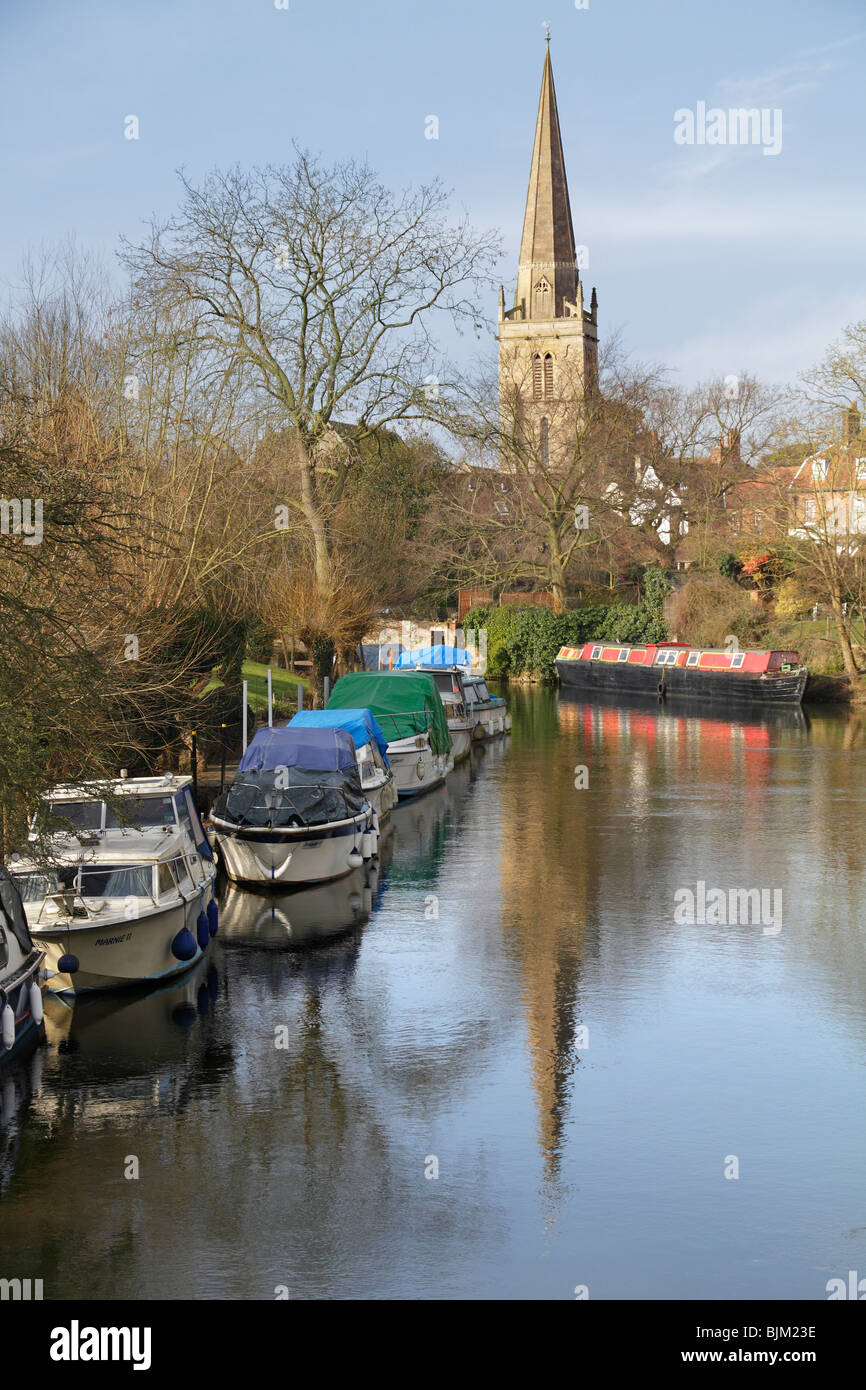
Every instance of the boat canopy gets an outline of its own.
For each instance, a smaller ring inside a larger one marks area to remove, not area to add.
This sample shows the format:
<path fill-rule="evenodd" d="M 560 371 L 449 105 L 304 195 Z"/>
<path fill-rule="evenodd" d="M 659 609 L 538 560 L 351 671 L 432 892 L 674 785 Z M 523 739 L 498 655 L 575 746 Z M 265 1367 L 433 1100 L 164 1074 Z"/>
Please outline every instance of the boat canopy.
<path fill-rule="evenodd" d="M 357 750 L 368 744 L 374 744 L 379 750 L 387 766 L 387 740 L 369 708 L 348 708 L 346 709 L 306 710 L 299 711 L 289 722 L 288 728 L 331 729 L 338 728 L 346 730 L 351 736 Z"/>
<path fill-rule="evenodd" d="M 342 728 L 293 728 L 284 726 L 259 730 L 242 758 L 233 784 L 214 801 L 212 816 L 241 828 L 294 828 L 343 820 L 360 814 L 367 805 L 361 785 L 352 736 Z"/>
<path fill-rule="evenodd" d="M 356 770 L 355 747 L 351 734 L 344 728 L 297 728 L 292 725 L 260 729 L 254 736 L 239 763 L 238 773 L 274 771 L 279 768 L 293 768 L 324 772 Z"/>
<path fill-rule="evenodd" d="M 471 668 L 471 655 L 466 649 L 452 646 L 436 645 L 403 651 L 395 665 L 401 669 L 425 666 L 450 667 L 455 666 Z"/>
<path fill-rule="evenodd" d="M 431 750 L 436 754 L 444 754 L 450 751 L 451 739 L 444 706 L 432 675 L 415 671 L 392 671 L 388 672 L 357 672 L 346 675 L 336 683 L 327 706 L 328 710 L 366 708 L 370 709 L 390 743 L 416 734 L 429 733 Z"/>

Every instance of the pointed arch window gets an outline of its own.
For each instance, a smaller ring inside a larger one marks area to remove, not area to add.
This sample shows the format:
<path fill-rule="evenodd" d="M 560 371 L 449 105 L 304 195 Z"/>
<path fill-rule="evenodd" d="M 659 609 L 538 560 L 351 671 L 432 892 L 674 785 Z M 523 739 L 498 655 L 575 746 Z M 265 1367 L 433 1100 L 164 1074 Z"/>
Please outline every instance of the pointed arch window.
<path fill-rule="evenodd" d="M 542 467 L 546 468 L 549 463 L 549 422 L 546 417 L 541 420 L 540 435 L 540 462 Z"/>
<path fill-rule="evenodd" d="M 534 287 L 534 318 L 548 318 L 552 316 L 551 306 L 551 285 L 543 275 Z"/>
<path fill-rule="evenodd" d="M 552 354 L 548 353 L 544 356 L 543 369 L 543 392 L 545 400 L 553 398 L 553 376 L 554 360 Z"/>

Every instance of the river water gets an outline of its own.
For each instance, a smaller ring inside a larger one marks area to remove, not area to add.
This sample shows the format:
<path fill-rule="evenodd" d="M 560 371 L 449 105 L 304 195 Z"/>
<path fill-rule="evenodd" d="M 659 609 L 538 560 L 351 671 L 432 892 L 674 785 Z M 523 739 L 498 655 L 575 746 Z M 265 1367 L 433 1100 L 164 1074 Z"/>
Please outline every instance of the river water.
<path fill-rule="evenodd" d="M 826 1298 L 827 1281 L 866 1269 L 864 845 L 866 735 L 857 717 L 821 714 L 725 721 L 662 707 L 584 704 L 549 690 L 510 690 L 513 737 L 479 750 L 437 791 L 397 810 L 378 873 L 278 899 L 223 888 L 220 932 L 205 963 L 169 990 L 47 1005 L 48 1046 L 3 1075 L 0 1133 L 0 1277 L 42 1278 L 47 1298 L 618 1298 Z"/>

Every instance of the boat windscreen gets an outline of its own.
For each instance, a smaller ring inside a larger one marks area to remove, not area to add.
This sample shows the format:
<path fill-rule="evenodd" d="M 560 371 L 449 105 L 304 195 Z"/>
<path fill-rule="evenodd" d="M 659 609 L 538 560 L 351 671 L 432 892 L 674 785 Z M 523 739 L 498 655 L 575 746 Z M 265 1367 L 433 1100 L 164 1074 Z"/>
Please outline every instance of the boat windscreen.
<path fill-rule="evenodd" d="M 174 828 L 176 823 L 171 795 L 160 796 L 134 797 L 124 796 L 116 801 L 115 806 L 106 804 L 105 829 L 125 828 L 143 830 Z"/>
<path fill-rule="evenodd" d="M 49 814 L 51 821 L 55 823 L 60 830 L 66 830 L 71 826 L 73 834 L 80 830 L 88 832 L 100 831 L 102 822 L 102 802 L 98 800 L 63 800 L 50 803 Z"/>
<path fill-rule="evenodd" d="M 152 874 L 150 865 L 130 866 L 121 866 L 99 865 L 81 869 L 80 885 L 75 885 L 81 896 L 87 898 L 104 898 L 149 897 L 152 879 Z"/>

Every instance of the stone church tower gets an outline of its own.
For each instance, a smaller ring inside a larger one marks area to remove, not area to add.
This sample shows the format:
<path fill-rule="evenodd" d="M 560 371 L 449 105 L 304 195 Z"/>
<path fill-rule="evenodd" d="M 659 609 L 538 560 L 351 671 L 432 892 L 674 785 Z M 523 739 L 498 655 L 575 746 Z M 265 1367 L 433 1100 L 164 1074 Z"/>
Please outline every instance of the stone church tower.
<path fill-rule="evenodd" d="M 548 39 L 546 49 L 522 236 L 514 307 L 506 311 L 504 290 L 500 290 L 499 327 L 499 383 L 503 433 L 507 439 L 519 435 L 525 446 L 519 448 L 521 463 L 504 450 L 501 468 L 556 466 L 558 454 L 565 465 L 575 416 L 587 394 L 595 389 L 597 378 L 597 296 L 593 287 L 589 310 L 584 308 L 583 288 L 579 273 Z"/>

